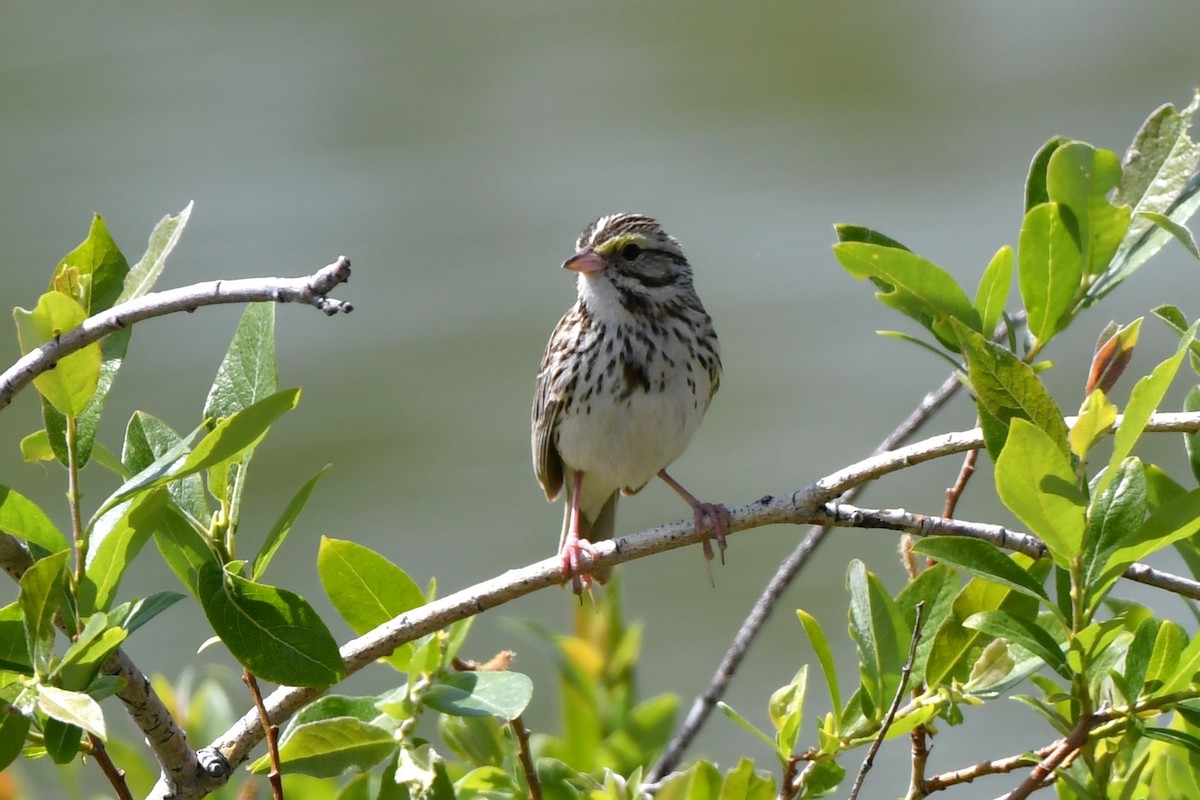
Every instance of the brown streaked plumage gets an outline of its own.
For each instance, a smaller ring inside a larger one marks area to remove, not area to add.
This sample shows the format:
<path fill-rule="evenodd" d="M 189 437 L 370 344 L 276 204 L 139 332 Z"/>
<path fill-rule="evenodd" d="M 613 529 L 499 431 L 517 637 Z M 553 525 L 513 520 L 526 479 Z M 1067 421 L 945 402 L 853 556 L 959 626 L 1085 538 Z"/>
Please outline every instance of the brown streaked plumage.
<path fill-rule="evenodd" d="M 532 415 L 532 445 L 535 474 L 550 501 L 566 490 L 564 517 L 559 549 L 565 577 L 571 577 L 577 594 L 592 577 L 603 583 L 610 573 L 608 569 L 584 572 L 581 554 L 591 554 L 591 541 L 612 537 L 618 493 L 634 494 L 658 474 L 693 507 L 698 528 L 709 517 L 723 555 L 728 514 L 723 507 L 700 502 L 664 471 L 685 449 L 720 383 L 721 367 L 717 338 L 710 318 L 694 290 L 691 268 L 679 245 L 652 217 L 624 213 L 603 216 L 585 228 L 576 243 L 576 253 L 562 265 L 578 273 L 578 301 L 560 320 L 551 335 L 536 379 Z M 704 541 L 706 558 L 713 558 L 709 541 Z"/>

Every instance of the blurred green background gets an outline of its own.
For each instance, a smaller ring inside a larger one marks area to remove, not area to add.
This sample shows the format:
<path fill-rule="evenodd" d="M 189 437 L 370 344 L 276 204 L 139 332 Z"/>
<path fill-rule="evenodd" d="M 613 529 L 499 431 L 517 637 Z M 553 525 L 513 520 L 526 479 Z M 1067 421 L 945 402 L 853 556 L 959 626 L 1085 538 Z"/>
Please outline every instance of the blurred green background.
<path fill-rule="evenodd" d="M 118 5 L 46 3 L 5 6 L 0 23 L 0 229 L 3 300 L 31 307 L 58 259 L 85 236 L 92 212 L 100 212 L 131 262 L 140 256 L 153 223 L 194 199 L 197 208 L 159 287 L 221 277 L 306 274 L 344 252 L 354 263 L 354 280 L 336 294 L 357 304 L 353 316 L 327 319 L 310 308 L 279 308 L 281 384 L 303 386 L 301 408 L 280 423 L 254 460 L 243 534 L 250 553 L 294 489 L 327 462 L 335 463 L 268 577 L 328 608 L 313 567 L 320 535 L 355 539 L 386 554 L 422 583 L 436 575 L 443 594 L 554 553 L 561 508 L 545 503 L 529 466 L 528 417 L 534 373 L 551 327 L 574 298 L 573 280 L 558 269 L 582 226 L 603 212 L 650 212 L 684 243 L 721 338 L 726 375 L 703 428 L 673 473 L 699 496 L 733 505 L 800 487 L 866 454 L 947 371 L 939 360 L 873 332 L 905 325 L 837 266 L 829 250 L 834 222 L 860 222 L 890 234 L 955 274 L 970 290 L 997 247 L 1016 243 L 1026 163 L 1049 136 L 1062 133 L 1122 152 L 1146 114 L 1165 101 L 1185 105 L 1200 77 L 1200 6 L 1192 2 L 772 2 L 756 4 L 483 2 Z M 803 531 L 780 526 L 737 536 L 711 588 L 696 547 L 622 567 L 626 609 L 645 624 L 643 693 L 682 692 L 684 709 L 706 682 L 746 611 Z M 100 440 L 117 449 L 128 414 L 140 408 L 191 429 L 241 310 L 226 307 L 140 325 L 113 394 Z M 814 611 L 837 641 L 842 668 L 854 664 L 845 633 L 845 563 L 856 556 L 898 588 L 894 534 L 838 531 L 789 593 L 726 699 L 764 724 L 766 698 L 810 656 L 792 608 Z M 1195 318 L 1195 264 L 1174 244 L 1052 348 L 1051 386 L 1068 411 L 1078 402 L 1093 338 L 1109 317 L 1127 321 L 1168 300 Z M 538 683 L 529 725 L 556 728 L 550 661 L 505 618 L 531 618 L 565 632 L 574 604 L 570 593 L 544 592 L 482 616 L 467 656 L 483 658 L 506 646 Z M 941 771 L 1053 738 L 1041 722 L 1013 705 L 936 740 L 931 770 Z M 129 641 L 134 658 L 173 677 L 187 665 L 233 663 L 216 648 L 194 655 L 209 632 L 198 609 L 183 603 Z M 62 504 L 61 472 L 21 465 L 16 443 L 40 423 L 32 391 L 5 411 L 0 440 L 3 482 L 46 504 Z M 914 469 L 869 492 L 862 502 L 938 512 L 957 459 Z M 685 516 L 686 509 L 665 486 L 655 484 L 622 505 L 618 529 L 632 531 Z M 744 752 L 771 766 L 765 749 L 725 719 L 713 719 L 694 751 L 731 764 Z M 867 793 L 902 794 L 906 746 L 884 747 Z M 958 511 L 963 518 L 1008 520 L 992 502 L 985 469 Z M 125 594 L 178 587 L 150 550 Z M 1142 374 L 1169 352 L 1172 337 L 1150 324 L 1131 371 Z M 380 691 L 393 678 L 382 666 L 348 682 L 347 691 Z M 933 429 L 969 427 L 974 413 L 961 398 Z M 93 508 L 114 483 L 94 467 L 84 487 Z M 993 780 L 955 795 L 991 797 L 1010 783 Z M 0 340 L 5 363 L 19 355 L 12 335 Z M 999 732 L 1011 724 L 1028 732 L 1018 745 Z M 350 632 L 329 612 L 340 640 Z"/>

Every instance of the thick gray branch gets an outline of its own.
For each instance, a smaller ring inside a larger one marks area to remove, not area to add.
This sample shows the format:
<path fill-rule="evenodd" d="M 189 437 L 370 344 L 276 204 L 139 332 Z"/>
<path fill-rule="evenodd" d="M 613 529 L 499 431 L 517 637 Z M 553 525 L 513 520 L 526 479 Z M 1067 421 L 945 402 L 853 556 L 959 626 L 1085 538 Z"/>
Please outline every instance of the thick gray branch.
<path fill-rule="evenodd" d="M 41 374 L 53 368 L 59 360 L 116 331 L 147 319 L 181 311 L 192 311 L 203 306 L 222 304 L 260 302 L 297 302 L 311 305 L 330 315 L 354 310 L 351 304 L 327 296 L 336 286 L 347 281 L 350 274 L 350 261 L 341 255 L 338 260 L 311 275 L 295 278 L 258 278 L 212 281 L 146 295 L 117 305 L 86 320 L 78 326 L 26 354 L 0 376 L 0 408 L 7 407 L 15 395 Z"/>

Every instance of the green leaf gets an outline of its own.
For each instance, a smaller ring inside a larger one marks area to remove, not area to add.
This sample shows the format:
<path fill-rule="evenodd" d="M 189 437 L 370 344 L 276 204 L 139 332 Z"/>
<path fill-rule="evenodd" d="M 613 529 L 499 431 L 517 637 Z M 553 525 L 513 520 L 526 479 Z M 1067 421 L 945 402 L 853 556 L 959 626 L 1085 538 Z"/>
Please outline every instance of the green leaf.
<path fill-rule="evenodd" d="M 1054 152 L 1048 165 L 1047 188 L 1050 199 L 1069 211 L 1076 228 L 1083 255 L 1084 275 L 1096 275 L 1107 267 L 1130 224 L 1130 208 L 1118 207 L 1108 202 L 1108 195 L 1122 177 L 1120 163 L 1116 154 L 1106 150 L 1098 150 L 1083 142 L 1068 142 Z"/>
<path fill-rule="evenodd" d="M 768 715 L 776 730 L 775 751 L 783 762 L 787 757 L 798 750 L 803 717 L 803 707 L 806 694 L 807 678 L 807 665 L 803 665 L 796 674 L 792 681 L 772 693 L 768 702 Z"/>
<path fill-rule="evenodd" d="M 1025 186 L 1025 202 L 1024 209 L 1026 213 L 1036 206 L 1047 203 L 1050 199 L 1047 187 L 1047 175 L 1050 159 L 1058 149 L 1067 143 L 1069 139 L 1060 136 L 1056 136 L 1047 141 L 1034 156 L 1029 169 Z"/>
<path fill-rule="evenodd" d="M 769 777 L 764 778 L 756 772 L 754 762 L 747 758 L 742 758 L 736 767 L 728 772 L 725 777 L 716 800 L 772 800 L 775 796 L 775 789 L 773 779 Z"/>
<path fill-rule="evenodd" d="M 882 233 L 863 226 L 847 224 L 835 224 L 835 233 L 839 242 L 857 242 L 878 245 L 903 250 L 910 250 L 906 246 Z"/>
<path fill-rule="evenodd" d="M 167 462 L 167 466 L 183 455 L 188 444 L 164 421 L 146 412 L 137 411 L 130 418 L 126 431 L 122 454 L 122 462 L 133 475 L 140 473 L 169 453 L 176 454 Z M 209 512 L 202 478 L 198 475 L 190 475 L 168 485 L 167 489 L 171 497 L 183 512 L 199 524 L 208 524 Z"/>
<path fill-rule="evenodd" d="M 20 753 L 30 726 L 30 718 L 23 714 L 13 705 L 6 704 L 0 708 L 0 771 L 6 770 Z"/>
<path fill-rule="evenodd" d="M 956 371 L 960 369 L 959 364 L 945 352 L 941 349 L 919 338 L 903 332 L 886 330 L 877 330 L 877 335 L 911 343 L 931 353 L 941 359 L 949 365 L 951 369 Z"/>
<path fill-rule="evenodd" d="M 532 697 L 532 681 L 524 674 L 506 671 L 486 672 L 485 671 L 450 673 L 440 676 L 424 697 L 424 701 L 427 706 L 440 712 L 457 716 L 493 716 L 506 720 L 513 720 L 524 711 Z"/>
<path fill-rule="evenodd" d="M 160 490 L 140 495 L 122 509 L 118 519 L 108 530 L 102 532 L 98 525 L 90 547 L 84 578 L 79 587 L 79 605 L 83 615 L 99 610 L 107 610 L 114 599 L 121 579 L 155 529 L 161 525 L 168 495 Z"/>
<path fill-rule="evenodd" d="M 129 270 L 127 262 L 109 233 L 102 217 L 94 215 L 88 237 L 62 259 L 55 270 L 49 288 L 72 297 L 91 315 L 107 310 L 114 304 Z"/>
<path fill-rule="evenodd" d="M 302 597 L 286 590 L 250 581 L 227 572 L 217 564 L 209 563 L 200 567 L 198 585 L 200 602 L 211 625 L 233 656 L 256 676 L 275 683 L 296 686 L 320 687 L 334 684 L 344 676 L 345 670 L 336 642 L 318 615 Z"/>
<path fill-rule="evenodd" d="M 954 569 L 948 564 L 937 564 L 921 572 L 901 590 L 895 599 L 906 621 L 912 619 L 915 625 L 917 603 L 924 603 L 923 610 L 922 633 L 917 645 L 911 669 L 910 681 L 914 686 L 924 682 L 924 671 L 933 643 L 934 633 L 952 611 L 954 601 L 960 588 L 960 580 Z"/>
<path fill-rule="evenodd" d="M 801 609 L 797 609 L 797 614 L 799 618 L 820 665 L 830 694 L 832 708 L 838 710 L 842 708 L 840 690 L 833 653 L 827 638 L 815 617 Z"/>
<path fill-rule="evenodd" d="M 1072 452 L 1081 459 L 1086 459 L 1087 454 L 1096 443 L 1111 431 L 1116 421 L 1117 409 L 1107 398 L 1101 389 L 1095 389 L 1087 397 L 1082 405 L 1076 422 L 1068 434 L 1068 441 Z"/>
<path fill-rule="evenodd" d="M 951 613 L 936 630 L 926 669 L 926 684 L 930 689 L 950 685 L 954 681 L 965 682 L 970 678 L 972 670 L 992 640 L 989 635 L 963 627 L 963 622 L 977 612 L 998 609 L 1019 617 L 1034 617 L 1037 612 L 1038 600 L 1026 594 L 1014 591 L 1005 585 L 982 578 L 974 578 L 965 585 L 956 598 Z"/>
<path fill-rule="evenodd" d="M 85 466 L 90 459 L 95 442 L 96 434 L 106 399 L 125 356 L 132 329 L 128 328 L 107 335 L 100 342 L 101 363 L 95 391 L 87 405 L 80 413 L 76 422 L 76 456 L 79 467 Z M 49 442 L 56 457 L 65 466 L 69 464 L 66 436 L 66 417 L 43 397 L 42 402 L 44 423 Z"/>
<path fill-rule="evenodd" d="M 299 726 L 279 749 L 282 771 L 286 774 L 302 774 L 320 778 L 336 777 L 349 770 L 366 770 L 376 765 L 395 752 L 397 744 L 390 732 L 352 717 L 339 717 Z M 263 756 L 250 766 L 251 773 L 264 774 L 271 770 L 270 756 Z"/>
<path fill-rule="evenodd" d="M 1200 483 L 1200 431 L 1184 435 L 1185 448 L 1193 476 Z M 1191 413 L 1200 412 L 1200 386 L 1195 386 L 1190 389 L 1185 399 L 1183 411 Z"/>
<path fill-rule="evenodd" d="M 140 473 L 129 480 L 104 502 L 100 513 L 138 493 L 203 471 L 217 464 L 238 457 L 258 445 L 276 419 L 297 405 L 300 393 L 298 387 L 280 391 L 221 421 L 181 461 L 173 448 Z M 189 436 L 181 444 L 191 441 Z"/>
<path fill-rule="evenodd" d="M 1144 620 L 1137 628 L 1126 655 L 1124 669 L 1126 701 L 1131 704 L 1137 701 L 1141 694 L 1152 655 L 1160 624 L 1158 620 L 1152 617 Z"/>
<path fill-rule="evenodd" d="M 143 296 L 152 289 L 163 269 L 167 258 L 174 249 L 189 219 L 194 204 L 191 202 L 176 216 L 167 215 L 156 225 L 150 236 L 146 251 L 140 260 L 125 276 L 117 302 L 123 302 Z"/>
<path fill-rule="evenodd" d="M 101 351 L 99 343 L 93 343 L 60 359 L 53 368 L 34 378 L 34 385 L 42 396 L 67 417 L 78 417 L 91 400 L 97 388 L 101 366 Z M 64 294 L 52 291 L 41 296 L 37 305 L 32 311 L 17 307 L 14 312 L 22 355 L 26 354 L 80 325 L 87 317 L 87 313 L 77 301 Z"/>
<path fill-rule="evenodd" d="M 319 479 L 327 472 L 331 465 L 326 465 L 303 485 L 293 496 L 269 532 L 262 546 L 252 562 L 251 576 L 254 581 L 260 579 L 270 562 L 290 532 L 293 525 L 306 504 Z"/>
<path fill-rule="evenodd" d="M 185 597 L 177 592 L 163 591 L 154 593 L 146 597 L 125 603 L 113 609 L 109 613 L 110 622 L 123 628 L 130 634 Z"/>
<path fill-rule="evenodd" d="M 1160 692 L 1162 688 L 1173 675 L 1180 661 L 1187 635 L 1179 625 L 1170 620 L 1163 620 L 1158 629 L 1145 675 L 1145 684 L 1153 691 Z"/>
<path fill-rule="evenodd" d="M 1023 222 L 1018 241 L 1018 284 L 1027 314 L 1028 330 L 1041 349 L 1062 328 L 1070 317 L 1073 301 L 1083 278 L 1084 256 L 1072 224 L 1065 220 L 1060 204 L 1051 202 L 1038 205 L 1028 211 Z"/>
<path fill-rule="evenodd" d="M 50 669 L 55 637 L 55 615 L 64 599 L 64 589 L 66 581 L 66 566 L 69 552 L 63 551 L 34 562 L 19 579 L 20 591 L 18 602 L 24 614 L 25 637 L 27 650 L 39 675 L 47 674 Z"/>
<path fill-rule="evenodd" d="M 1147 726 L 1142 729 L 1142 734 L 1149 738 L 1184 748 L 1196 754 L 1200 754 L 1200 737 L 1184 731 L 1154 726 Z"/>
<path fill-rule="evenodd" d="M 969 574 L 1001 585 L 1049 604 L 1049 599 L 1043 586 L 1029 572 L 998 548 L 984 540 L 953 536 L 939 536 L 920 539 L 915 545 L 912 551 L 942 563 L 954 566 Z"/>
<path fill-rule="evenodd" d="M 102 740 L 106 739 L 106 730 L 103 714 L 98 703 L 84 692 L 69 691 L 40 683 L 37 688 L 37 707 L 48 716 L 61 722 L 79 727 L 83 730 L 96 736 Z"/>
<path fill-rule="evenodd" d="M 438 715 L 438 729 L 442 739 L 453 753 L 468 764 L 483 766 L 498 766 L 504 763 L 506 747 L 500 721 L 493 717 L 462 717 L 447 715 Z"/>
<path fill-rule="evenodd" d="M 1061 411 L 1044 387 L 1032 368 L 1018 359 L 1009 351 L 956 322 L 952 322 L 967 364 L 968 378 L 975 393 L 982 418 L 989 417 L 1005 429 L 1016 419 L 1028 420 L 1048 435 L 1065 456 L 1068 451 L 1068 430 Z M 989 454 L 995 459 L 1000 453 L 993 448 L 998 431 L 993 431 L 991 437 L 987 437 Z"/>
<path fill-rule="evenodd" d="M 865 715 L 870 719 L 881 717 L 898 689 L 901 671 L 907 654 L 910 631 L 895 602 L 876 576 L 868 572 L 861 561 L 854 559 L 849 566 L 847 584 L 850 594 L 850 630 L 858 651 L 863 692 L 861 697 Z"/>
<path fill-rule="evenodd" d="M 25 616 L 22 608 L 16 601 L 0 608 L 0 669 L 19 673 L 30 677 L 34 672 L 27 645 L 25 629 Z"/>
<path fill-rule="evenodd" d="M 1133 217 L 1109 268 L 1089 290 L 1086 302 L 1091 305 L 1118 286 L 1170 240 L 1170 234 L 1147 217 L 1148 214 L 1163 214 L 1179 225 L 1184 225 L 1200 204 L 1200 184 L 1189 183 L 1200 161 L 1200 150 L 1187 134 L 1199 100 L 1195 99 L 1182 112 L 1167 104 L 1155 111 L 1145 122 L 1127 151 L 1122 177 L 1114 196 L 1114 203 L 1132 206 Z"/>
<path fill-rule="evenodd" d="M 772 738 L 762 731 L 741 714 L 723 701 L 718 701 L 717 705 L 718 709 L 734 722 L 747 731 L 765 743 L 773 753 L 776 749 L 776 745 Z"/>
<path fill-rule="evenodd" d="M 205 419 L 218 420 L 228 417 L 262 400 L 278 391 L 278 373 L 275 349 L 275 303 L 250 303 L 246 308 L 208 394 L 203 413 Z"/>
<path fill-rule="evenodd" d="M 1196 636 L 1183 649 L 1175 663 L 1167 665 L 1164 682 L 1158 694 L 1164 695 L 1179 691 L 1195 683 L 1197 676 L 1200 671 L 1200 636 Z"/>
<path fill-rule="evenodd" d="M 85 633 L 80 635 L 67 650 L 56 672 L 61 688 L 76 691 L 81 691 L 89 687 L 103 663 L 108 657 L 127 637 L 127 631 L 117 627 L 109 627 L 106 614 L 98 613 L 89 618 Z"/>
<path fill-rule="evenodd" d="M 1120 541 L 1120 546 L 1112 553 L 1098 582 L 1097 592 L 1108 587 L 1119 578 L 1130 565 L 1171 544 L 1200 532 L 1200 489 L 1196 489 L 1154 510 L 1141 526 Z"/>
<path fill-rule="evenodd" d="M 1050 436 L 1024 419 L 1015 419 L 1012 423 L 1008 439 L 995 465 L 995 482 L 998 495 L 1007 507 L 1044 542 L 1057 564 L 1065 567 L 1081 552 L 1085 523 L 1085 499 L 1075 484 L 1075 475 L 1070 461 Z"/>
<path fill-rule="evenodd" d="M 981 332 L 989 337 L 999 324 L 1006 305 L 1011 285 L 1014 260 L 1013 249 L 1006 244 L 999 249 L 983 273 L 974 300 L 974 305 L 981 319 Z"/>
<path fill-rule="evenodd" d="M 196 598 L 200 600 L 199 576 L 202 569 L 210 566 L 221 567 L 208 539 L 193 527 L 178 512 L 166 507 L 163 514 L 162 525 L 154 530 L 155 542 L 164 560 L 181 582 Z"/>
<path fill-rule="evenodd" d="M 1117 471 L 1116 467 L 1129 455 L 1153 413 L 1157 410 L 1173 380 L 1191 343 L 1200 327 L 1200 322 L 1196 322 L 1184 335 L 1174 355 L 1156 366 L 1150 374 L 1137 382 L 1132 390 L 1121 423 L 1114 436 L 1113 452 L 1109 461 L 1108 468 L 1101 477 L 1096 489 L 1096 493 L 1102 493 Z"/>
<path fill-rule="evenodd" d="M 0 486 L 0 531 L 35 544 L 53 553 L 67 550 L 69 546 L 65 538 L 41 508 L 25 497 L 9 487 Z"/>
<path fill-rule="evenodd" d="M 839 261 L 855 278 L 872 280 L 880 290 L 876 296 L 884 304 L 902 312 L 932 332 L 944 346 L 957 350 L 957 341 L 946 320 L 957 319 L 972 330 L 979 330 L 981 323 L 978 313 L 954 278 L 944 270 L 906 250 L 890 246 L 857 242 L 842 242 L 833 247 Z"/>
<path fill-rule="evenodd" d="M 1072 674 L 1060 646 L 1048 632 L 1029 619 L 1015 616 L 1003 611 L 996 610 L 980 612 L 971 616 L 963 622 L 964 626 L 1019 645 L 1037 656 L 1064 678 L 1070 680 Z"/>
<path fill-rule="evenodd" d="M 1181 243 L 1194 258 L 1200 259 L 1200 251 L 1190 229 L 1163 214 L 1152 212 L 1141 212 L 1141 216 L 1153 222 Z"/>
<path fill-rule="evenodd" d="M 65 723 L 52 716 L 45 721 L 43 728 L 43 740 L 46 751 L 54 763 L 60 765 L 70 763 L 75 757 L 78 752 L 83 732 L 81 727 Z"/>
<path fill-rule="evenodd" d="M 1103 580 L 1103 572 L 1111 557 L 1121 543 L 1130 538 L 1143 522 L 1147 509 L 1145 473 L 1140 459 L 1130 457 L 1121 463 L 1118 478 L 1096 497 L 1088 514 L 1081 565 L 1085 608 L 1093 608 L 1101 593 L 1111 587 L 1111 582 L 1106 585 Z"/>
<path fill-rule="evenodd" d="M 425 598 L 420 588 L 405 572 L 377 553 L 354 542 L 323 537 L 320 544 L 317 565 L 320 579 L 333 605 L 355 633 L 361 635 L 381 624 L 425 603 Z M 396 649 L 388 661 L 400 669 L 404 669 L 413 651 L 413 643 L 407 643 Z"/>

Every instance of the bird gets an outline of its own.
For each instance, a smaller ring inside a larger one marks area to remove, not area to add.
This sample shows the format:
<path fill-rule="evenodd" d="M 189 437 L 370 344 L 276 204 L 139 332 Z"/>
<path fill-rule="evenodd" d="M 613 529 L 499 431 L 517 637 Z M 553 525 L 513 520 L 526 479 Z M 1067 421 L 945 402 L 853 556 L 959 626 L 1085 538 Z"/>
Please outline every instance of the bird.
<path fill-rule="evenodd" d="M 678 241 L 653 218 L 636 212 L 603 215 L 584 228 L 562 268 L 576 273 L 577 300 L 553 328 L 536 377 L 531 417 L 533 470 L 549 502 L 565 493 L 564 515 L 558 553 L 564 580 L 570 579 L 575 593 L 610 579 L 611 568 L 587 569 L 587 559 L 596 556 L 592 542 L 613 537 L 618 496 L 635 494 L 657 475 L 691 505 L 697 531 L 709 520 L 723 561 L 730 516 L 725 506 L 700 501 L 665 471 L 686 449 L 719 387 L 722 371 L 718 339 L 711 319 L 694 288 L 692 269 Z M 702 542 L 711 577 L 712 547 L 708 536 Z"/>

